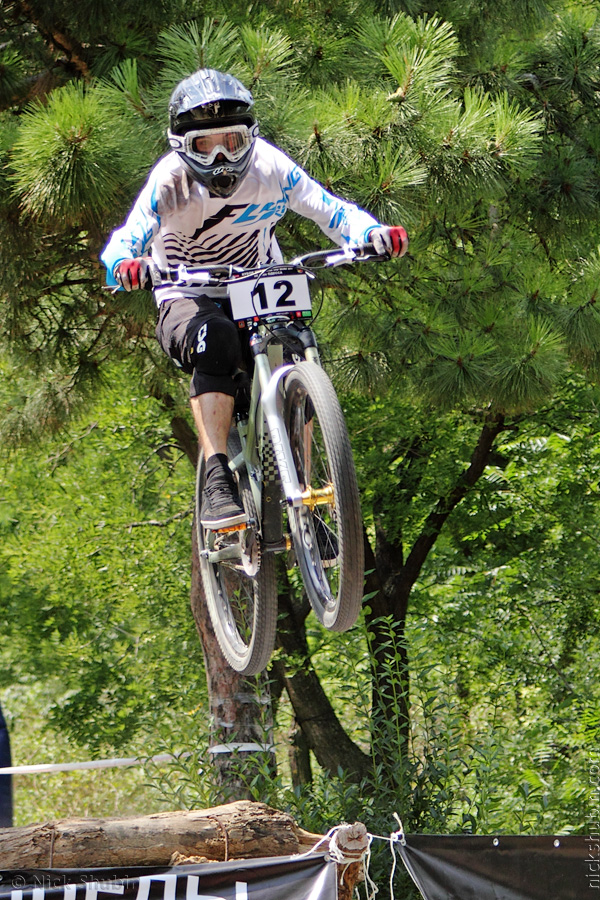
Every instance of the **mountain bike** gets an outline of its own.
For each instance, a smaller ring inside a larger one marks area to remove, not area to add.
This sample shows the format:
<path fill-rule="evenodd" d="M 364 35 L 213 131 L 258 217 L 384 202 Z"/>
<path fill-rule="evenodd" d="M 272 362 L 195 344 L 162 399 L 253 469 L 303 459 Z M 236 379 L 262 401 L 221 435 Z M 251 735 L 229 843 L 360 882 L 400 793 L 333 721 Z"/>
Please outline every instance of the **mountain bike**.
<path fill-rule="evenodd" d="M 154 285 L 172 283 L 226 288 L 231 315 L 248 342 L 250 363 L 245 404 L 237 401 L 228 442 L 228 457 L 249 522 L 229 531 L 215 531 L 201 526 L 200 515 L 206 463 L 201 454 L 196 473 L 195 519 L 202 583 L 213 627 L 223 654 L 232 668 L 246 675 L 259 673 L 269 663 L 275 643 L 278 609 L 275 555 L 287 554 L 287 568 L 298 567 L 306 594 L 319 622 L 332 631 L 346 631 L 356 622 L 361 608 L 364 576 L 363 535 L 358 486 L 350 443 L 342 409 L 331 381 L 322 366 L 312 325 L 311 285 L 317 269 L 379 258 L 369 245 L 363 248 L 316 251 L 287 262 L 250 270 L 232 266 L 177 267 L 153 275 Z"/>

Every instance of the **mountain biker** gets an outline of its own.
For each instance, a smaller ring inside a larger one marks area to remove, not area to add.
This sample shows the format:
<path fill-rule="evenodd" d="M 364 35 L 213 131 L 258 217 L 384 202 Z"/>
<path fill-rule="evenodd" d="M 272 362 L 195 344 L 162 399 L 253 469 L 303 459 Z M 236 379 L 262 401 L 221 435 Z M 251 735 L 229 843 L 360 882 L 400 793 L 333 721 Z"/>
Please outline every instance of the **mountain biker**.
<path fill-rule="evenodd" d="M 223 264 L 253 267 L 283 261 L 273 230 L 288 208 L 314 221 L 335 244 L 356 246 L 370 241 L 379 255 L 402 256 L 409 245 L 404 228 L 384 226 L 365 211 L 331 194 L 276 147 L 259 137 L 251 93 L 231 74 L 203 68 L 182 81 L 170 96 L 168 139 L 172 150 L 155 164 L 124 225 L 113 232 L 101 258 L 108 270 L 108 283 L 129 290 L 150 287 L 148 270 L 149 256 L 159 268 Z M 225 453 L 236 393 L 235 375 L 242 355 L 237 329 L 223 309 L 223 289 L 168 284 L 154 290 L 158 311 L 157 338 L 164 351 L 191 377 L 190 403 L 206 463 L 206 482 L 201 513 L 201 525 L 218 531 L 247 521 Z"/>

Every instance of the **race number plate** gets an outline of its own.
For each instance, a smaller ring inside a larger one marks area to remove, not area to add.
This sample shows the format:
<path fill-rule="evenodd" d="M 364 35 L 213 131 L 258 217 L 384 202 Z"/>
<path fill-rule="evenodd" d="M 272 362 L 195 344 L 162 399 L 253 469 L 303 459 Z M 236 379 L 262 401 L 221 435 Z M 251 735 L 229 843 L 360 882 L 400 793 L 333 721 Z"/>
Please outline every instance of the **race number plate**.
<path fill-rule="evenodd" d="M 233 319 L 237 321 L 285 313 L 301 312 L 311 309 L 311 301 L 307 275 L 303 273 L 272 270 L 263 275 L 237 279 L 229 283 L 229 293 Z"/>

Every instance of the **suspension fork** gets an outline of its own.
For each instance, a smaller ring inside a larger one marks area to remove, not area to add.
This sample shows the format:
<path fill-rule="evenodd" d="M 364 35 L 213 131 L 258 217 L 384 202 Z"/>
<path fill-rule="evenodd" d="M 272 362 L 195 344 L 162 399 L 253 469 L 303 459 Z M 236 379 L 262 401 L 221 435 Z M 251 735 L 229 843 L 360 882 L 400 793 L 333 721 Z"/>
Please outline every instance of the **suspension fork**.
<path fill-rule="evenodd" d="M 250 346 L 254 356 L 255 374 L 261 391 L 260 403 L 257 409 L 257 418 L 261 406 L 270 436 L 284 495 L 289 506 L 298 507 L 303 506 L 303 498 L 290 445 L 288 439 L 284 421 L 280 411 L 280 386 L 282 381 L 293 366 L 289 365 L 280 366 L 272 372 L 267 354 L 267 343 L 261 335 L 255 334 L 250 340 Z M 255 429 L 259 421 L 255 421 L 254 425 Z"/>

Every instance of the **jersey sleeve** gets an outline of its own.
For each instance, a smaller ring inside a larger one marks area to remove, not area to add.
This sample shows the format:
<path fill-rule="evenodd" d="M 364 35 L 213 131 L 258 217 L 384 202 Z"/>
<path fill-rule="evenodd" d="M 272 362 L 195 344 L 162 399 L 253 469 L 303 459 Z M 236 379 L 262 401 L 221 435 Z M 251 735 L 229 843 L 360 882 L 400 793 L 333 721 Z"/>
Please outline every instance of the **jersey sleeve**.
<path fill-rule="evenodd" d="M 161 223 L 161 219 L 157 211 L 157 187 L 159 182 L 158 165 L 151 172 L 146 183 L 135 202 L 124 224 L 112 233 L 109 240 L 100 257 L 107 269 L 107 284 L 116 286 L 117 282 L 113 273 L 118 263 L 125 259 L 136 258 L 148 253 L 154 238 L 158 231 Z"/>
<path fill-rule="evenodd" d="M 278 154 L 283 177 L 283 189 L 286 194 L 289 208 L 295 212 L 314 221 L 331 240 L 340 246 L 348 244 L 353 246 L 368 242 L 369 231 L 380 224 L 374 217 L 356 205 L 341 199 L 328 191 L 282 152 Z"/>

